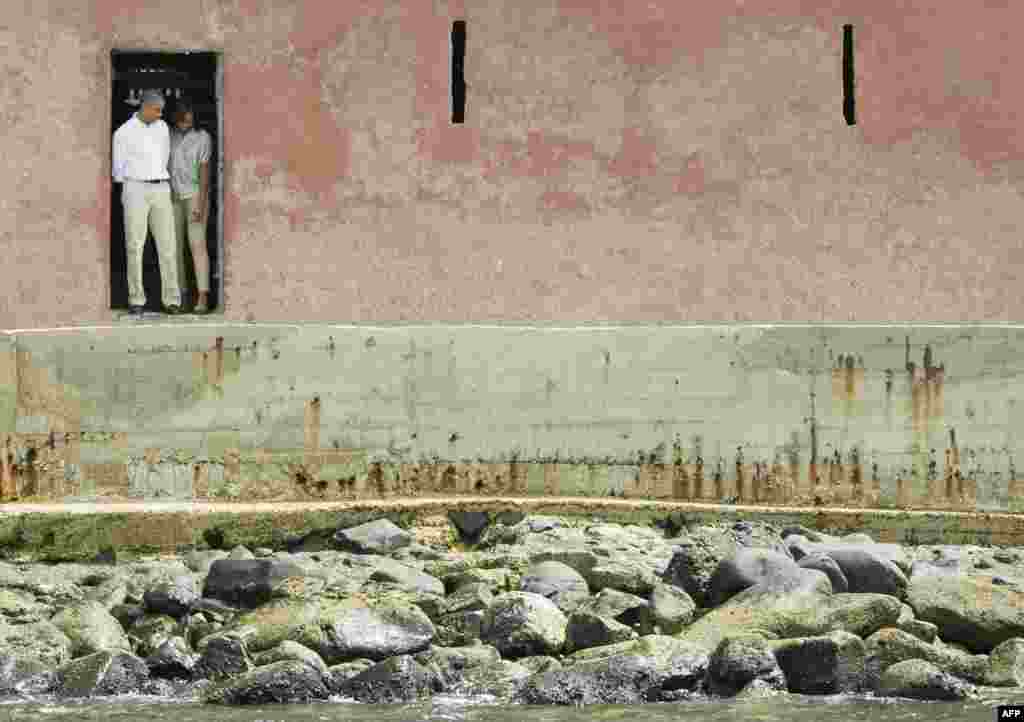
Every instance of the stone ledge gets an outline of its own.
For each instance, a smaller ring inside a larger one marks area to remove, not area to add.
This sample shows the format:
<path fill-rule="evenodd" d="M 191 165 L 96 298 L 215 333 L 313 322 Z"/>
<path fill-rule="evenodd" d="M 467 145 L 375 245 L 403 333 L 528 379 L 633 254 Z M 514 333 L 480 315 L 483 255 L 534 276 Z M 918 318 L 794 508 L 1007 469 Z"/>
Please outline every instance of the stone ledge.
<path fill-rule="evenodd" d="M 0 504 L 0 553 L 54 560 L 85 560 L 110 549 L 125 554 L 158 552 L 190 547 L 247 545 L 282 549 L 290 538 L 385 516 L 405 526 L 415 526 L 419 520 L 456 510 L 513 511 L 579 517 L 602 521 L 678 527 L 744 519 L 784 525 L 801 525 L 828 533 L 865 532 L 880 542 L 912 544 L 960 544 L 1024 546 L 1024 515 L 962 512 L 763 507 L 567 497 L 504 497 L 488 498 L 454 496 L 428 499 L 386 499 L 315 503 L 120 502 L 53 504 Z"/>

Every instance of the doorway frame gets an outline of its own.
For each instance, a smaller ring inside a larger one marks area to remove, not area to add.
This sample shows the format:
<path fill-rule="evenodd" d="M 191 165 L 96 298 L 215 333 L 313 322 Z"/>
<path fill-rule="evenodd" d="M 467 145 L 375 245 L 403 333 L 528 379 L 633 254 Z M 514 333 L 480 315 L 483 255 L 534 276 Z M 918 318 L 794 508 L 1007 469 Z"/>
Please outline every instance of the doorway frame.
<path fill-rule="evenodd" d="M 225 261 L 226 240 L 224 230 L 224 142 L 225 128 L 223 72 L 224 68 L 224 50 L 220 48 L 193 48 L 137 47 L 111 47 L 107 63 L 109 86 L 108 98 L 113 102 L 114 76 L 114 56 L 139 54 L 175 55 L 202 54 L 213 55 L 215 60 L 214 83 L 217 114 L 217 146 L 215 171 L 216 175 L 217 210 L 215 226 L 217 257 L 216 276 L 211 278 L 211 285 L 215 283 L 220 303 L 218 308 L 198 318 L 205 319 L 224 318 L 227 309 Z M 113 286 L 112 271 L 112 259 L 108 257 L 106 265 L 107 280 L 107 294 L 106 312 L 112 315 L 113 320 L 132 320 L 129 312 L 111 308 Z M 113 135 L 108 140 L 108 163 L 112 163 Z M 111 172 L 107 173 L 112 193 L 114 184 Z M 107 243 L 111 242 L 112 227 L 107 235 Z"/>

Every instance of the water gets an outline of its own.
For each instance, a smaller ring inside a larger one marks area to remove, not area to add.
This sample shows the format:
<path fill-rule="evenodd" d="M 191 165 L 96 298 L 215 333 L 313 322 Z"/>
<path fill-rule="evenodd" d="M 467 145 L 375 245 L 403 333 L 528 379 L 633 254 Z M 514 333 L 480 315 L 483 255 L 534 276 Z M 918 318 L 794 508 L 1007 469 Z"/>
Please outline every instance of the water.
<path fill-rule="evenodd" d="M 917 720 L 924 722 L 994 722 L 998 704 L 1024 703 L 1024 689 L 1011 690 L 983 688 L 981 699 L 963 703 L 923 702 L 865 697 L 784 695 L 772 698 L 746 701 L 704 700 L 636 706 L 529 707 L 440 695 L 419 704 L 383 706 L 340 701 L 301 705 L 268 705 L 244 707 L 226 707 L 145 697 L 121 698 L 106 702 L 0 702 L 0 722 L 83 722 L 87 721 L 134 722 L 523 722 L 667 722 L 822 722 L 898 722 Z"/>

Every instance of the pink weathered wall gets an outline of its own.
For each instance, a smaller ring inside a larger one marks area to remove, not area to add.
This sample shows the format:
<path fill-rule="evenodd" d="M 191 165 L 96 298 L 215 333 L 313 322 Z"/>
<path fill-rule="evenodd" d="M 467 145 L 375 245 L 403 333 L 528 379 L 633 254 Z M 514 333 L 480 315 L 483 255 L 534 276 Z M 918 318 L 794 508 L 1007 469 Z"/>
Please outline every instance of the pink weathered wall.
<path fill-rule="evenodd" d="M 6 91 L 1 98 L 5 173 L 0 174 L 0 242 L 5 258 L 0 286 L 0 328 L 30 328 L 109 321 L 110 49 L 219 49 L 225 57 L 225 320 L 294 321 L 941 321 L 1020 321 L 1015 301 L 1024 149 L 1013 30 L 1024 22 L 1024 5 L 1005 2 L 954 3 L 815 0 L 724 0 L 715 3 L 605 0 L 270 2 L 247 0 L 9 2 L 0 33 Z M 449 36 L 452 19 L 467 19 L 467 115 L 463 127 L 449 124 Z M 841 26 L 855 25 L 858 126 L 842 121 Z"/>

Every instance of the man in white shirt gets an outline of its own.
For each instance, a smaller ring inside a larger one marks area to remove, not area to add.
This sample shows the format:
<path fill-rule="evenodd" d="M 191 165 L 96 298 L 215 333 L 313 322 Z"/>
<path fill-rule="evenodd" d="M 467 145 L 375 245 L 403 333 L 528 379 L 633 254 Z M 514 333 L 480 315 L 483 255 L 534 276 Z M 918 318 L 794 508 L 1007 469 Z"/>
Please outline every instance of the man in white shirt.
<path fill-rule="evenodd" d="M 142 278 L 142 259 L 147 230 L 151 230 L 157 246 L 161 276 L 162 300 L 166 312 L 173 315 L 181 313 L 181 301 L 177 265 L 177 250 L 168 166 L 170 151 L 169 127 L 161 118 L 165 101 L 159 91 L 146 91 L 142 94 L 140 110 L 116 130 L 113 137 L 113 178 L 115 183 L 122 183 L 122 202 L 124 209 L 129 299 L 132 314 L 139 317 L 146 302 Z"/>

